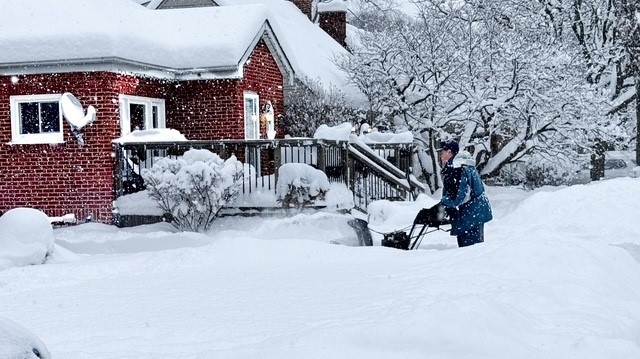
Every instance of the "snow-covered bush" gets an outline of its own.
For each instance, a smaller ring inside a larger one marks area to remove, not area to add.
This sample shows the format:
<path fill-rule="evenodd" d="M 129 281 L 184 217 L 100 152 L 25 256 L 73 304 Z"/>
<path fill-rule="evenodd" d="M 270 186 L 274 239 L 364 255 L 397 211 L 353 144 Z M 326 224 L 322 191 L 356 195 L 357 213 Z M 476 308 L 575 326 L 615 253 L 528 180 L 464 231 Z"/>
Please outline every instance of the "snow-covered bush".
<path fill-rule="evenodd" d="M 538 188 L 544 186 L 551 186 L 568 185 L 574 183 L 577 178 L 580 167 L 575 159 L 565 154 L 557 154 L 552 157 L 536 153 L 523 157 L 520 161 L 506 165 L 502 167 L 498 176 L 486 179 L 485 182 L 490 185 L 509 186 L 522 186 L 529 189 Z"/>
<path fill-rule="evenodd" d="M 6 318 L 0 317 L 0 358 L 7 359 L 47 359 L 51 358 L 50 354 L 43 342 L 32 333 L 20 325 Z"/>
<path fill-rule="evenodd" d="M 152 168 L 143 170 L 142 174 L 150 197 L 157 202 L 159 207 L 172 218 L 172 224 L 182 230 L 201 232 L 209 229 L 221 208 L 236 198 L 241 188 L 243 173 L 242 164 L 233 156 L 226 160 L 222 160 L 218 155 L 206 150 L 191 149 L 178 159 L 164 158 L 158 159 Z"/>
<path fill-rule="evenodd" d="M 284 208 L 295 207 L 299 208 L 305 206 L 313 204 L 316 200 L 322 200 L 330 187 L 326 174 L 321 171 L 316 169 L 309 165 L 300 163 L 288 163 L 282 165 L 278 171 L 278 178 L 276 188 L 276 200 L 282 204 Z"/>
<path fill-rule="evenodd" d="M 15 266 L 23 266 L 35 264 L 42 264 L 48 255 L 53 252 L 53 230 L 47 215 L 38 210 L 29 208 L 16 208 L 10 210 L 0 217 L 0 270 Z"/>

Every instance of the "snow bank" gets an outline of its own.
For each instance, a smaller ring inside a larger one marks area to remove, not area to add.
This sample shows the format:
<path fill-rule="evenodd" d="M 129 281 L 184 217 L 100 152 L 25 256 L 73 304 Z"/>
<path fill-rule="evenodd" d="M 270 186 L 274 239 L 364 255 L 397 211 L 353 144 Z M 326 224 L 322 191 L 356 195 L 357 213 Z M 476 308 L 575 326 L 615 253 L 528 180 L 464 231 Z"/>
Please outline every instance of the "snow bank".
<path fill-rule="evenodd" d="M 70 261 L 0 271 L 0 316 L 19 312 L 20 320 L 33 326 L 56 358 L 73 359 L 98 358 L 148 358 L 181 359 L 186 357 L 245 358 L 293 358 L 442 359 L 479 358 L 640 359 L 639 325 L 640 321 L 640 245 L 631 243 L 611 245 L 612 237 L 638 244 L 640 229 L 637 223 L 640 180 L 610 180 L 595 184 L 565 188 L 545 188 L 527 192 L 517 188 L 487 187 L 487 193 L 494 209 L 495 219 L 487 224 L 485 243 L 457 249 L 455 238 L 441 231 L 426 236 L 419 250 L 404 251 L 383 247 L 355 247 L 328 243 L 357 244 L 356 233 L 346 224 L 351 216 L 322 212 L 289 216 L 224 217 L 217 220 L 207 234 L 184 235 L 167 224 L 122 229 L 91 223 L 53 230 L 59 244 L 82 254 Z M 437 199 L 420 196 L 416 202 L 397 203 L 383 202 L 370 206 L 372 222 L 389 224 L 389 229 L 410 225 L 419 209 L 433 205 Z M 567 233 L 562 216 L 571 211 L 576 225 L 581 217 L 583 225 Z M 591 232 L 599 224 L 608 226 L 607 235 L 597 239 Z M 608 224 L 616 213 L 621 226 Z M 201 240 L 210 244 L 187 249 Z M 445 236 L 436 246 L 434 235 Z M 628 206 L 636 198 L 636 207 Z"/>
<path fill-rule="evenodd" d="M 542 190 L 533 194 L 521 203 L 502 219 L 500 225 L 518 228 L 524 231 L 543 228 L 548 228 L 550 238 L 559 238 L 581 234 L 586 238 L 615 244 L 632 242 L 640 245 L 640 238 L 637 238 L 638 226 L 637 214 L 640 195 L 640 178 L 618 178 L 604 181 L 593 182 L 589 184 L 571 186 L 553 191 Z"/>
<path fill-rule="evenodd" d="M 47 359 L 51 358 L 49 351 L 41 340 L 28 330 L 16 323 L 6 318 L 0 317 L 0 358 L 5 359 Z"/>
<path fill-rule="evenodd" d="M 48 217 L 41 211 L 29 208 L 16 208 L 7 212 L 0 217 L 0 270 L 15 266 L 22 266 L 34 264 L 40 264 L 44 262 L 47 255 L 53 251 L 53 240 L 54 242 L 53 230 Z"/>
<path fill-rule="evenodd" d="M 115 207 L 118 213 L 122 215 L 138 215 L 161 216 L 165 213 L 158 205 L 158 203 L 149 197 L 149 192 L 146 190 L 141 191 L 121 196 L 116 199 L 115 203 Z"/>

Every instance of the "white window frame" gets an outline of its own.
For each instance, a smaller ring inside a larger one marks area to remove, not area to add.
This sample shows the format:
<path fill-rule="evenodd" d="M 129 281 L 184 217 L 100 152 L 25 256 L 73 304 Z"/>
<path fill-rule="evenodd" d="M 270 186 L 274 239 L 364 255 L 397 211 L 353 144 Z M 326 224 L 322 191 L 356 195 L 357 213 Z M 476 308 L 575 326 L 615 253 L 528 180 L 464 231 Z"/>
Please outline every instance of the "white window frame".
<path fill-rule="evenodd" d="M 259 101 L 259 94 L 252 92 L 244 92 L 243 97 L 243 112 L 244 124 L 245 140 L 260 139 L 260 124 Z M 247 118 L 246 113 L 246 108 L 245 108 L 247 100 L 254 100 L 254 106 L 255 118 L 251 119 Z M 253 121 L 254 132 L 255 136 L 253 137 L 249 136 L 247 129 L 248 125 L 248 121 Z"/>
<path fill-rule="evenodd" d="M 10 96 L 10 110 L 11 118 L 12 144 L 55 144 L 64 143 L 64 137 L 63 116 L 60 101 L 62 94 L 43 94 L 39 95 L 26 95 Z M 32 103 L 34 102 L 58 102 L 59 108 L 59 132 L 54 132 L 30 134 L 20 134 L 21 122 L 20 104 L 25 103 Z"/>
<path fill-rule="evenodd" d="M 121 132 L 121 136 L 125 136 L 131 132 L 130 105 L 135 104 L 143 105 L 145 108 L 145 129 L 160 128 L 166 128 L 165 105 L 165 100 L 163 99 L 137 96 L 121 94 L 119 96 L 120 116 Z M 153 106 L 158 107 L 158 122 L 157 127 L 153 127 Z"/>

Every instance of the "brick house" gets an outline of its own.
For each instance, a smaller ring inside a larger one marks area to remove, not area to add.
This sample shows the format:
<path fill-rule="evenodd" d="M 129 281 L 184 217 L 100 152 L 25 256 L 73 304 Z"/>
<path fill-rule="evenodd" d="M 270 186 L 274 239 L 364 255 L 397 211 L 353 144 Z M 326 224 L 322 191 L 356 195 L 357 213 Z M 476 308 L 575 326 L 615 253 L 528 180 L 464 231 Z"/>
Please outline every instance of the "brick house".
<path fill-rule="evenodd" d="M 264 5 L 218 6 L 205 9 L 178 9 L 170 11 L 152 11 L 129 0 L 87 0 L 80 5 L 72 0 L 57 0 L 54 8 L 49 1 L 38 0 L 25 3 L 8 0 L 0 0 L 7 27 L 15 31 L 0 33 L 0 47 L 7 50 L 0 53 L 0 212 L 16 207 L 36 207 L 52 217 L 72 213 L 81 219 L 91 215 L 97 221 L 110 222 L 113 197 L 113 156 L 111 142 L 135 129 L 174 128 L 192 140 L 265 138 L 265 124 L 258 120 L 261 109 L 270 101 L 276 114 L 282 113 L 285 90 L 293 84 L 300 62 L 291 64 L 291 48 L 285 49 L 272 26 L 274 20 Z M 80 143 L 62 113 L 60 98 L 65 93 L 72 93 L 85 108 L 92 105 L 96 110 L 96 121 L 81 129 L 84 142 Z"/>

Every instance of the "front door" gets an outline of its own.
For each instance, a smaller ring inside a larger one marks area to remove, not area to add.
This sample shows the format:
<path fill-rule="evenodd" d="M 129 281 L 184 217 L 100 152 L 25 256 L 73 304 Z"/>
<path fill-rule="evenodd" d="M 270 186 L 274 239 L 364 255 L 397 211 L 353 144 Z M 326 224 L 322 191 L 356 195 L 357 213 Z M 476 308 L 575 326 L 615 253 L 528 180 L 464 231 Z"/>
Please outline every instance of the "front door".
<path fill-rule="evenodd" d="M 256 140 L 260 138 L 259 115 L 259 99 L 258 94 L 247 92 L 244 95 L 244 118 L 245 140 Z M 255 174 L 260 174 L 260 154 L 258 146 L 251 146 L 250 143 L 246 148 L 246 163 L 252 166 L 255 170 Z"/>

